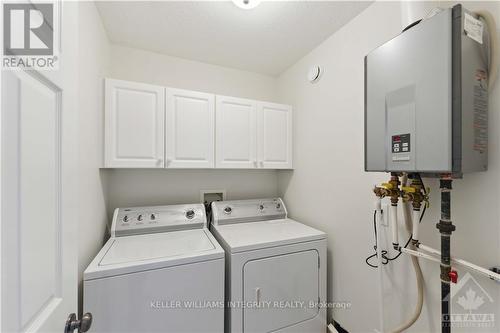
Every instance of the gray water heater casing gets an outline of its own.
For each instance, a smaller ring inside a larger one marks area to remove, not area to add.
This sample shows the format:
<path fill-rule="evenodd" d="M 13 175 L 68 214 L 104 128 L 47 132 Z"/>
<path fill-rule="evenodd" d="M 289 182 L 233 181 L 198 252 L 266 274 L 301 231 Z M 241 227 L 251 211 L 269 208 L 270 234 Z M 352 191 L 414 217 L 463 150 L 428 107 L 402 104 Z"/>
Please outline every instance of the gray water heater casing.
<path fill-rule="evenodd" d="M 464 173 L 487 170 L 488 111 L 487 72 L 489 36 L 485 25 L 482 37 L 482 44 L 467 35 L 463 20 L 477 17 L 464 9 L 461 5 L 456 5 L 422 21 L 376 49 L 365 57 L 365 170 L 381 172 L 420 172 L 426 174 L 451 173 L 460 175 Z"/>

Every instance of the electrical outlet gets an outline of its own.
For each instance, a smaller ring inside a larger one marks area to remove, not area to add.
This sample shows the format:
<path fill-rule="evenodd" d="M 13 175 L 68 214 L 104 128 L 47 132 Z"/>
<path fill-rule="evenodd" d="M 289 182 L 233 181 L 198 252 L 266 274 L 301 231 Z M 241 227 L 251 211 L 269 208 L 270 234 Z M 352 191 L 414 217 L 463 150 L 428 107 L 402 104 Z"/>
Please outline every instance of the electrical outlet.
<path fill-rule="evenodd" d="M 201 190 L 200 193 L 200 199 L 201 203 L 208 204 L 215 201 L 222 201 L 226 199 L 226 190 L 222 189 L 224 190 Z"/>

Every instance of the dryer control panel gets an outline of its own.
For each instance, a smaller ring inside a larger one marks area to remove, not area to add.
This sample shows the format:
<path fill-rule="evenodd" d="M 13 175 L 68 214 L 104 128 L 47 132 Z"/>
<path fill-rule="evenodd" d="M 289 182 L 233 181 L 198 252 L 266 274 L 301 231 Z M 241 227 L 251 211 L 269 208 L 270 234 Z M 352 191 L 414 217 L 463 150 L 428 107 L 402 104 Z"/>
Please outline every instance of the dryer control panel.
<path fill-rule="evenodd" d="M 257 199 L 245 200 L 223 201 L 213 202 L 212 207 L 213 221 L 214 225 L 218 225 L 236 223 L 252 222 L 270 220 L 283 219 L 287 217 L 287 213 L 286 208 L 281 198 L 271 198 L 269 199 Z"/>
<path fill-rule="evenodd" d="M 206 227 L 206 215 L 204 206 L 201 204 L 193 204 L 191 205 L 178 205 L 158 206 L 140 207 L 118 208 L 114 212 L 111 231 L 111 235 L 117 237 L 141 234 L 145 234 L 188 229 L 194 229 Z"/>

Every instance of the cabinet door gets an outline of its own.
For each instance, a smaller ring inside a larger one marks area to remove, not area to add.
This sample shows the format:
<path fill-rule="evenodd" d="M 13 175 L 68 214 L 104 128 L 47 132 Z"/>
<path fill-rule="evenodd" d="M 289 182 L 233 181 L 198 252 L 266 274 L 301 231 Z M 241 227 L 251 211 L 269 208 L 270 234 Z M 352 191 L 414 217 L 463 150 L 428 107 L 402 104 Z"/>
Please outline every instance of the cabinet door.
<path fill-rule="evenodd" d="M 256 102 L 252 100 L 222 96 L 216 96 L 216 168 L 257 168 L 257 146 L 256 137 L 257 133 L 256 124 Z"/>
<path fill-rule="evenodd" d="M 165 101 L 164 88 L 157 86 L 140 83 L 107 79 L 105 85 L 105 167 L 160 168 L 164 166 L 164 123 Z"/>
<path fill-rule="evenodd" d="M 291 106 L 272 103 L 260 102 L 258 104 L 257 140 L 258 144 L 258 163 L 260 168 L 279 169 L 288 169 L 292 168 L 292 110 Z"/>
<path fill-rule="evenodd" d="M 215 122 L 215 95 L 185 90 L 167 88 L 166 137 L 166 168 L 214 168 Z"/>

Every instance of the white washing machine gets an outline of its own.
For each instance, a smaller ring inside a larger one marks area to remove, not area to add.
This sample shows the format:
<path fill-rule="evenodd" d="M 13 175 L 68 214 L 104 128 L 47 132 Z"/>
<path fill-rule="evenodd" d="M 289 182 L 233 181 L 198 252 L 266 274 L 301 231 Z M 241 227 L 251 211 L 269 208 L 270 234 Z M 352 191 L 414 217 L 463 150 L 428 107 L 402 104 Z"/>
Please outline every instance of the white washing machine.
<path fill-rule="evenodd" d="M 279 332 L 324 333 L 326 329 L 326 254 L 326 234 L 288 218 L 286 209 L 281 199 L 276 199 L 225 201 L 212 203 L 213 220 L 211 230 L 226 252 L 226 300 L 225 331 L 233 333 L 240 332 L 250 333 Z"/>
<path fill-rule="evenodd" d="M 200 204 L 115 209 L 111 231 L 112 236 L 84 272 L 84 312 L 90 312 L 93 316 L 91 332 L 222 332 L 224 323 L 224 251 L 208 230 L 204 206 Z"/>

